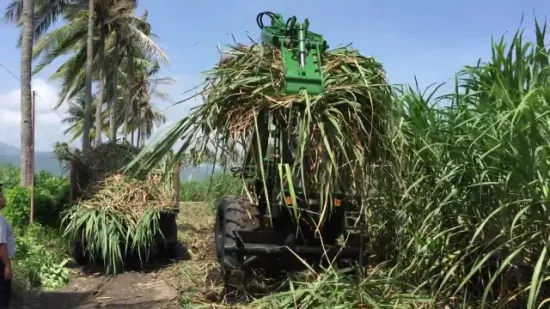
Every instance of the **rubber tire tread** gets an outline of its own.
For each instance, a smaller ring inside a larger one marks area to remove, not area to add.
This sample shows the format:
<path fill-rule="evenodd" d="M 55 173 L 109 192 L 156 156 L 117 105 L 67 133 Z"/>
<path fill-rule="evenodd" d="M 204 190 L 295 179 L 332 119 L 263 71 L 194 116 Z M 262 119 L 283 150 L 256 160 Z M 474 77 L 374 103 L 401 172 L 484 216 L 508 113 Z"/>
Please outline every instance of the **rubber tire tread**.
<path fill-rule="evenodd" d="M 227 196 L 219 199 L 217 210 L 219 212 L 223 212 L 223 217 L 225 220 L 224 239 L 226 244 L 232 245 L 237 243 L 236 232 L 239 231 L 252 231 L 260 229 L 259 216 L 259 212 L 257 207 L 251 204 L 247 198 L 232 196 Z M 232 254 L 217 252 L 218 256 L 221 260 L 222 265 L 225 270 L 240 270 L 240 266 L 243 262 L 238 259 L 243 259 L 237 255 L 239 254 Z"/>
<path fill-rule="evenodd" d="M 73 240 L 73 244 L 72 257 L 78 265 L 82 266 L 86 265 L 89 261 L 89 259 L 87 255 L 84 251 L 84 238 L 82 234 L 82 232 L 79 232 Z"/>

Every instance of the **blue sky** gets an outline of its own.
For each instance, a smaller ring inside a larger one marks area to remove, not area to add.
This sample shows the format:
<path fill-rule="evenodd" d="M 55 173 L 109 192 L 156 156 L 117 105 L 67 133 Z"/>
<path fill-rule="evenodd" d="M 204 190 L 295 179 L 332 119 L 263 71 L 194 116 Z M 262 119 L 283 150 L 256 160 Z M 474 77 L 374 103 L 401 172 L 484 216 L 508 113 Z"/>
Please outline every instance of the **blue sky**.
<path fill-rule="evenodd" d="M 247 42 L 247 34 L 254 38 L 260 37 L 255 18 L 259 12 L 266 10 L 282 13 L 286 18 L 294 14 L 300 19 L 309 18 L 312 31 L 324 34 L 331 47 L 351 43 L 364 54 L 374 56 L 384 64 L 392 83 L 412 83 L 416 74 L 422 86 L 437 82 L 449 81 L 463 65 L 475 63 L 479 57 L 486 58 L 490 52 L 490 40 L 492 35 L 499 37 L 506 33 L 513 33 L 520 25 L 522 13 L 526 15 L 523 24 L 527 36 L 532 37 L 534 13 L 541 22 L 550 12 L 550 3 L 542 0 L 501 0 L 421 1 L 387 0 L 383 1 L 357 0 L 328 1 L 324 0 L 210 0 L 194 1 L 172 0 L 140 0 L 140 11 L 147 9 L 153 30 L 160 38 L 159 42 L 171 60 L 171 66 L 163 70 L 163 76 L 173 76 L 179 83 L 167 89 L 175 100 L 183 98 L 182 92 L 200 82 L 200 72 L 209 69 L 219 58 L 216 46 L 232 42 L 232 34 L 240 41 Z M 64 139 L 59 121 L 63 114 L 63 109 L 53 112 L 50 107 L 56 103 L 57 82 L 47 80 L 56 67 L 56 63 L 35 77 L 34 86 L 40 95 L 37 103 L 43 114 L 37 117 L 37 149 L 48 150 L 56 140 Z M 0 141 L 18 146 L 18 96 L 19 82 L 0 67 L 0 122 L 4 123 L 0 130 Z M 14 47 L 19 30 L 11 25 L 0 24 L 0 63 L 19 76 L 20 51 Z M 167 112 L 169 121 L 174 121 L 184 116 L 189 110 L 189 105 L 172 107 Z M 1 7 L 5 7 L 9 0 L 0 0 Z M 166 107 L 168 102 L 157 102 Z"/>

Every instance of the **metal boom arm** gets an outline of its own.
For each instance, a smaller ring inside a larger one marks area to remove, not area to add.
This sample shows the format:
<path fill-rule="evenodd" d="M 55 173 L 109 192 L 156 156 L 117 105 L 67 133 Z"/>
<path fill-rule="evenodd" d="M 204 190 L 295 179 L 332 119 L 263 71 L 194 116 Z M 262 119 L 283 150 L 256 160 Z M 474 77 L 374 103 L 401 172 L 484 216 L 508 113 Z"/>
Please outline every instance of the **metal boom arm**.
<path fill-rule="evenodd" d="M 294 94 L 298 93 L 302 90 L 306 90 L 309 95 L 316 95 L 324 92 L 324 86 L 322 70 L 322 54 L 329 48 L 322 35 L 308 31 L 309 27 L 309 22 L 307 17 L 303 23 L 298 23 L 295 16 L 291 17 L 285 22 L 282 15 L 270 12 L 263 12 L 257 15 L 258 26 L 262 29 L 261 37 L 263 43 L 271 44 L 275 47 L 280 49 L 284 68 L 285 81 L 284 86 L 284 92 L 287 94 Z M 262 18 L 266 15 L 271 18 L 271 26 L 264 26 Z"/>

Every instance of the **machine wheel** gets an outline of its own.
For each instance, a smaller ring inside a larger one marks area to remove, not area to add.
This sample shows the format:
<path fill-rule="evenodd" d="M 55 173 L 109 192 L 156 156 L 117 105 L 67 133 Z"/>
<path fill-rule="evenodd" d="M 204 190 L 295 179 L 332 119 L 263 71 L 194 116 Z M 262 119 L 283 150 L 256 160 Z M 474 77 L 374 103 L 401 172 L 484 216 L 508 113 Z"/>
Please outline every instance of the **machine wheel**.
<path fill-rule="evenodd" d="M 77 264 L 78 264 L 82 266 L 87 264 L 88 262 L 88 258 L 84 250 L 84 238 L 81 232 L 80 231 L 73 241 L 73 258 Z"/>
<path fill-rule="evenodd" d="M 224 249 L 225 245 L 231 245 L 237 242 L 235 231 L 251 231 L 259 229 L 259 214 L 258 209 L 251 204 L 248 199 L 239 197 L 228 196 L 219 200 L 217 207 L 215 234 L 215 244 L 217 256 L 220 263 L 221 269 L 227 284 L 240 284 L 244 276 L 243 268 L 244 256 L 234 253 L 225 253 Z"/>
<path fill-rule="evenodd" d="M 165 258 L 172 259 L 177 258 L 177 239 L 178 229 L 176 221 L 176 213 L 161 213 L 160 220 L 161 228 L 162 235 L 156 235 L 157 250 L 161 258 Z"/>

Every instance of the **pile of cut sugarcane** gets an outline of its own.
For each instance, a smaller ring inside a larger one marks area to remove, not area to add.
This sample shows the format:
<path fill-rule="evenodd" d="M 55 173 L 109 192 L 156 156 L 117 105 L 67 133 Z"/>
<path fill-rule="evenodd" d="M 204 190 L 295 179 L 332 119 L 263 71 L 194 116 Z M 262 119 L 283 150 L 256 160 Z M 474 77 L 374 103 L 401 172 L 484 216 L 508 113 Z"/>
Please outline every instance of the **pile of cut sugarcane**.
<path fill-rule="evenodd" d="M 85 240 L 83 249 L 92 257 L 102 259 L 108 272 L 115 273 L 123 269 L 125 259 L 137 252 L 148 254 L 153 248 L 156 236 L 160 231 L 160 212 L 170 212 L 174 206 L 174 192 L 167 180 L 170 180 L 171 173 L 159 169 L 133 177 L 122 174 L 122 170 L 135 156 L 139 150 L 128 144 L 111 142 L 94 146 L 85 154 L 77 150 L 65 151 L 57 156 L 60 160 L 71 162 L 68 166 L 74 175 L 73 184 L 78 191 L 75 197 L 76 203 L 64 213 L 63 222 L 65 234 L 74 239 L 82 233 Z"/>
<path fill-rule="evenodd" d="M 252 147 L 244 152 L 258 152 L 258 142 L 254 139 L 257 125 L 267 110 L 272 119 L 284 119 L 285 128 L 291 139 L 289 145 L 294 158 L 294 165 L 284 168 L 299 180 L 304 180 L 315 192 L 344 191 L 359 191 L 366 178 L 364 173 L 368 165 L 375 163 L 381 157 L 380 144 L 385 134 L 392 107 L 393 95 L 382 65 L 373 58 L 363 56 L 351 48 L 342 48 L 329 51 L 322 58 L 325 90 L 322 94 L 313 96 L 303 93 L 290 95 L 283 93 L 284 75 L 281 54 L 278 49 L 258 44 L 249 46 L 238 44 L 223 52 L 219 63 L 206 73 L 206 83 L 201 93 L 204 103 L 191 111 L 190 115 L 174 125 L 162 141 L 152 146 L 148 156 L 139 159 L 144 168 L 157 162 L 153 157 L 162 155 L 164 149 L 170 148 L 180 139 L 184 139 L 182 154 L 188 148 L 201 149 L 213 144 L 223 151 L 230 151 L 239 144 Z"/>
<path fill-rule="evenodd" d="M 160 232 L 160 212 L 165 211 L 170 211 L 173 206 L 172 191 L 163 182 L 163 176 L 156 174 L 151 174 L 144 180 L 138 180 L 119 174 L 114 174 L 103 180 L 95 183 L 93 187 L 94 194 L 68 209 L 63 219 L 65 227 L 65 233 L 73 238 L 82 233 L 85 239 L 84 249 L 93 257 L 101 257 L 108 272 L 115 273 L 122 270 L 125 258 L 134 252 L 144 252 L 148 254 L 153 248 L 156 234 Z"/>
<path fill-rule="evenodd" d="M 105 179 L 94 184 L 93 192 L 96 193 L 89 198 L 80 201 L 79 206 L 87 209 L 121 213 L 124 217 L 128 224 L 136 225 L 146 211 L 156 211 L 165 210 L 172 207 L 173 201 L 173 192 L 164 184 L 162 175 L 154 174 L 149 174 L 145 180 L 139 180 L 128 177 L 121 174 L 115 174 Z"/>

